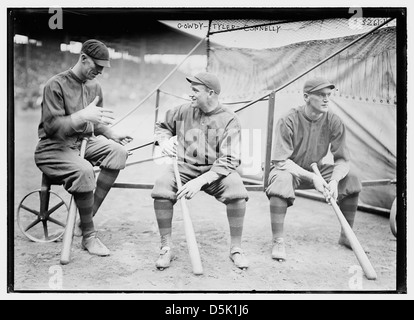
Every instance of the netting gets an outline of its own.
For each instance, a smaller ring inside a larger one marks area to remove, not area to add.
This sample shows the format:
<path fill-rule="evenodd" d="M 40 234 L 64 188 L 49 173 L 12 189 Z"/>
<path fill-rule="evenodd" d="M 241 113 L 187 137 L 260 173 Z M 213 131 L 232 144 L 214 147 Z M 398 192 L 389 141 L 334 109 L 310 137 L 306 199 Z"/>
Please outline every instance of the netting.
<path fill-rule="evenodd" d="M 302 93 L 303 84 L 308 78 L 319 76 L 329 79 L 336 85 L 330 108 L 341 117 L 348 129 L 347 139 L 352 158 L 351 167 L 362 180 L 368 180 L 385 178 L 396 179 L 396 31 L 395 22 L 384 24 L 389 19 L 383 18 L 372 19 L 362 18 L 351 22 L 346 19 L 333 19 L 297 22 L 244 20 L 211 22 L 208 70 L 217 74 L 222 83 L 221 100 L 232 102 L 254 100 L 267 95 L 275 89 L 284 88 L 276 94 L 275 121 L 289 109 L 304 104 Z M 251 132 L 258 129 L 261 134 L 261 159 L 265 159 L 265 144 L 267 132 L 267 102 L 258 102 L 238 113 L 243 127 Z M 395 196 L 395 187 L 365 188 L 360 197 L 363 203 L 385 208 L 389 208 Z M 245 103 L 233 104 L 235 110 L 242 108 Z M 263 173 L 256 176 L 259 180 L 264 178 Z M 327 162 L 332 161 L 327 154 Z M 225 25 L 231 26 L 225 30 Z"/>

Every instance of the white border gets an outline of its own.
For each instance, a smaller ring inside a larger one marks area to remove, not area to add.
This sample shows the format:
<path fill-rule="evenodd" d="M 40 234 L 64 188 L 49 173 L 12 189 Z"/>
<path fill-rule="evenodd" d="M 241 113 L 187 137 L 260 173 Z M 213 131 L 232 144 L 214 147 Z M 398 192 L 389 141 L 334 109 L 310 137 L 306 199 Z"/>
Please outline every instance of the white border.
<path fill-rule="evenodd" d="M 407 295 L 385 294 L 359 294 L 355 295 L 345 294 L 279 294 L 275 295 L 259 294 L 133 294 L 88 294 L 82 293 L 82 300 L 97 299 L 103 300 L 107 299 L 124 300 L 164 300 L 168 299 L 177 300 L 276 300 L 286 299 L 303 300 L 311 299 L 320 300 L 330 299 L 337 300 L 357 299 L 362 300 L 374 299 L 379 300 L 411 300 L 413 296 L 413 279 L 411 269 L 413 256 L 411 244 L 413 240 L 412 232 L 407 232 L 407 285 L 408 291 Z M 254 7 L 245 4 L 241 1 L 234 0 L 226 1 L 226 6 L 223 6 L 223 0 L 211 0 L 200 5 L 201 1 L 175 1 L 173 5 L 167 0 L 156 1 L 152 0 L 128 1 L 122 0 L 106 1 L 104 6 L 101 1 L 91 0 L 86 2 L 82 0 L 60 1 L 58 6 L 55 1 L 46 1 L 32 0 L 29 5 L 27 1 L 17 0 L 12 1 L 6 0 L 1 3 L 0 39 L 7 39 L 7 24 L 6 9 L 22 7 L 111 7 L 115 8 L 130 7 L 155 8 L 176 8 L 185 7 L 189 8 Z M 7 146 L 7 109 L 3 106 L 7 106 L 7 42 L 3 40 L 0 57 L 2 84 L 0 88 L 0 95 L 2 102 L 0 109 L 0 117 L 2 121 L 0 137 L 0 146 L 3 151 L 2 163 L 0 169 L 0 202 L 3 208 L 7 208 L 7 160 L 6 156 Z M 24 293 L 7 293 L 7 261 L 6 257 L 7 247 L 7 217 L 6 210 L 2 210 L 0 225 L 1 245 L 3 256 L 0 266 L 0 299 L 5 300 L 21 300 L 44 299 L 64 300 L 79 299 L 79 294 L 60 293 L 54 294 L 44 293 L 38 294 Z M 289 1 L 289 6 L 275 1 L 262 1 L 255 2 L 254 8 L 288 7 L 378 7 L 378 0 L 362 1 L 315 1 L 310 4 L 294 0 Z M 414 135 L 411 125 L 413 120 L 413 111 L 409 108 L 413 90 L 407 90 L 407 199 L 411 199 L 413 195 L 412 176 L 413 169 L 409 165 L 413 152 L 413 143 L 410 138 Z M 413 41 L 410 33 L 412 29 L 412 19 L 407 19 L 408 47 L 413 48 Z M 408 1 L 398 1 L 398 3 L 387 4 L 387 7 L 406 7 L 409 15 L 410 6 Z M 410 213 L 411 209 L 410 202 L 407 201 L 407 230 L 411 231 L 412 219 Z M 407 88 L 410 88 L 412 76 L 412 64 L 408 50 L 408 81 Z"/>

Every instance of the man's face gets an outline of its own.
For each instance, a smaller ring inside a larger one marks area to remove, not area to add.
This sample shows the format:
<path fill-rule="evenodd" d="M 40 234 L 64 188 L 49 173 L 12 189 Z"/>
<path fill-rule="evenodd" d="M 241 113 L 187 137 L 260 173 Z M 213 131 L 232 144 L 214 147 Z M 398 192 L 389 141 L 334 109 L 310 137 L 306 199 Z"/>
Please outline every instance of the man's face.
<path fill-rule="evenodd" d="M 319 113 L 326 113 L 328 110 L 330 99 L 330 97 L 332 89 L 328 88 L 323 88 L 323 89 L 310 93 L 305 94 L 305 100 L 310 107 L 311 107 L 314 112 Z"/>
<path fill-rule="evenodd" d="M 84 66 L 83 71 L 84 74 L 86 79 L 90 80 L 94 79 L 97 75 L 102 74 L 103 70 L 104 67 L 97 65 L 89 56 L 85 55 L 84 63 L 83 66 Z"/>
<path fill-rule="evenodd" d="M 208 106 L 208 102 L 210 97 L 210 91 L 213 91 L 204 86 L 204 85 L 192 83 L 191 86 L 192 93 L 190 96 L 192 100 L 191 105 L 193 107 L 197 107 L 202 108 L 206 106 Z"/>

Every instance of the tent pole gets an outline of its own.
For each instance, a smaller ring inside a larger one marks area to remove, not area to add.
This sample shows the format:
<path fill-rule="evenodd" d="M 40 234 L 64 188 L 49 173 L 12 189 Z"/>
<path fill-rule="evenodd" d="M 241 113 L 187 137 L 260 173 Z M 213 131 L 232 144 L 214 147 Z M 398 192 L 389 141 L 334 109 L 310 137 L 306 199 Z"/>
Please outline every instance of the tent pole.
<path fill-rule="evenodd" d="M 275 104 L 275 92 L 272 92 L 269 97 L 268 110 L 267 136 L 266 147 L 265 159 L 264 170 L 264 175 L 263 186 L 264 190 L 267 188 L 268 184 L 268 179 L 270 171 L 272 146 L 274 118 Z"/>

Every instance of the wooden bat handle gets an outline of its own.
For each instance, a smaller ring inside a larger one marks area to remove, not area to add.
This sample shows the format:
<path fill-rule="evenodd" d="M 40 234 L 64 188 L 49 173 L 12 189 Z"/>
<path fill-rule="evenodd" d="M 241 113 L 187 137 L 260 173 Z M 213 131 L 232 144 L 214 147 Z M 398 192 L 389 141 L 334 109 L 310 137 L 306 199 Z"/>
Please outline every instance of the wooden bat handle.
<path fill-rule="evenodd" d="M 377 275 L 366 254 L 349 224 L 345 218 L 342 212 L 334 199 L 331 197 L 329 200 L 332 207 L 348 240 L 349 240 L 351 247 L 359 262 L 368 280 L 373 280 L 377 279 Z M 315 174 L 316 174 L 320 177 L 322 177 L 316 163 L 312 163 L 311 167 Z"/>
<path fill-rule="evenodd" d="M 203 274 L 203 269 L 197 243 L 193 226 L 185 198 L 181 198 L 181 203 L 183 214 L 183 219 L 185 231 L 186 240 L 192 266 L 194 275 L 199 275 Z M 175 158 L 173 159 L 174 171 L 178 188 L 179 190 L 182 186 L 180 175 L 179 173 L 177 159 Z"/>
<path fill-rule="evenodd" d="M 62 244 L 60 263 L 64 266 L 70 262 L 70 255 L 75 225 L 76 219 L 77 208 L 73 194 L 70 201 L 69 210 L 67 218 L 66 225 L 63 237 Z M 84 158 L 86 147 L 87 142 L 87 138 L 83 138 L 81 145 L 80 152 L 80 157 Z"/>

